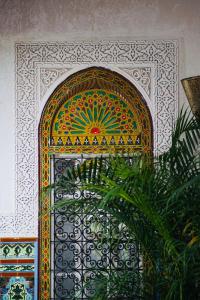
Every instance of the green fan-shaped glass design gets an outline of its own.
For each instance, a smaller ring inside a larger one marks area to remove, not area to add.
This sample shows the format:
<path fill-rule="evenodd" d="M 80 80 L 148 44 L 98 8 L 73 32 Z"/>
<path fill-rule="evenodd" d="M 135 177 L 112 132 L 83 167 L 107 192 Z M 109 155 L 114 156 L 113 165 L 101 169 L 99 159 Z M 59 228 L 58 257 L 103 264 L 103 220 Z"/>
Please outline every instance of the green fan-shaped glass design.
<path fill-rule="evenodd" d="M 90 91 L 83 92 L 76 95 L 64 103 L 58 112 L 55 119 L 52 132 L 53 136 L 76 135 L 88 135 L 86 136 L 95 135 L 108 135 L 133 134 L 138 132 L 138 123 L 128 103 L 121 99 L 116 95 L 108 91 L 100 90 L 92 90 Z"/>

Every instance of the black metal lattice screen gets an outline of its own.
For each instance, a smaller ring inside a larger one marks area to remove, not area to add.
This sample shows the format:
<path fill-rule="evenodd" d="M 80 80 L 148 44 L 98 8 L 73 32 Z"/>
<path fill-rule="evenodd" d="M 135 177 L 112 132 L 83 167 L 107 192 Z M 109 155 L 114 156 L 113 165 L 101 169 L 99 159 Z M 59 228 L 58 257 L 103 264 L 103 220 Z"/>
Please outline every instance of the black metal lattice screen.
<path fill-rule="evenodd" d="M 119 273 L 124 271 L 131 272 L 136 272 L 136 277 L 140 277 L 140 257 L 137 243 L 131 240 L 125 227 L 123 224 L 118 225 L 116 235 L 116 227 L 112 218 L 100 210 L 94 214 L 89 213 L 85 213 L 84 207 L 79 206 L 63 208 L 52 213 L 51 252 L 51 299 L 58 300 L 68 300 L 89 299 L 94 294 L 96 286 L 94 280 L 98 272 L 102 272 L 108 278 L 113 271 Z M 54 158 L 52 160 L 52 181 L 56 182 L 63 173 L 66 168 L 82 163 L 88 157 L 82 157 L 76 158 L 71 157 Z M 92 193 L 78 189 L 72 189 L 67 193 L 60 189 L 56 189 L 52 197 L 54 203 L 63 199 L 63 197 L 71 199 L 92 199 Z M 141 299 L 141 287 L 138 280 L 135 281 L 135 299 Z M 127 296 L 124 295 L 123 299 L 134 299 Z M 109 290 L 109 282 L 107 287 Z"/>

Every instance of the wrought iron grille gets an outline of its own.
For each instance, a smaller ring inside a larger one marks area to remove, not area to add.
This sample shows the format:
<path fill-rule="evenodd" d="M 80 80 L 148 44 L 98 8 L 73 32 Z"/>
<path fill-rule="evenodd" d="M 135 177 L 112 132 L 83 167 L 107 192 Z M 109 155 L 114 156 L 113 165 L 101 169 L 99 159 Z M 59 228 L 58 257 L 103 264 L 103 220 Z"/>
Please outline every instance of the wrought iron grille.
<path fill-rule="evenodd" d="M 52 213 L 51 252 L 51 299 L 56 300 L 72 300 L 89 299 L 95 293 L 95 278 L 98 272 L 103 272 L 108 278 L 112 271 L 121 272 L 126 271 L 131 273 L 135 271 L 135 299 L 141 299 L 140 264 L 141 266 L 139 251 L 139 247 L 135 241 L 131 240 L 127 231 L 123 224 L 117 227 L 117 235 L 116 232 L 116 226 L 114 226 L 114 221 L 109 215 L 104 213 L 100 210 L 93 215 L 86 213 L 84 207 L 76 207 L 66 207 Z M 52 179 L 55 183 L 67 168 L 81 163 L 89 157 L 81 157 L 66 157 L 58 158 L 54 157 L 52 160 Z M 94 195 L 86 191 L 71 188 L 67 195 L 63 190 L 55 189 L 52 199 L 54 203 L 63 199 L 63 197 L 71 199 L 92 199 Z M 125 295 L 123 299 L 134 299 Z M 107 288 L 109 289 L 109 280 Z"/>

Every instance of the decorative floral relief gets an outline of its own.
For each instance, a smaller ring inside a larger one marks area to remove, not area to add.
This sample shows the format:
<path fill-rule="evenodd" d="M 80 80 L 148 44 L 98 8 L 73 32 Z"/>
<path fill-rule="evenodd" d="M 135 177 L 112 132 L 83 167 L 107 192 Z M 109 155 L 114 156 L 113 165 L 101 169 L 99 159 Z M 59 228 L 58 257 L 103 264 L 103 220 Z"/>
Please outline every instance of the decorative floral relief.
<path fill-rule="evenodd" d="M 173 40 L 138 40 L 134 41 L 110 41 L 88 42 L 74 42 L 66 43 L 52 42 L 22 43 L 16 44 L 16 213 L 15 217 L 0 216 L 0 226 L 1 236 L 33 236 L 37 235 L 37 191 L 37 166 L 38 162 L 37 153 L 37 125 L 36 120 L 39 116 L 37 114 L 37 110 L 40 100 L 35 92 L 41 88 L 41 97 L 50 86 L 61 75 L 62 71 L 58 72 L 53 69 L 45 74 L 45 68 L 46 64 L 57 65 L 63 65 L 66 73 L 66 66 L 72 67 L 80 64 L 80 67 L 92 65 L 114 66 L 117 68 L 123 67 L 124 71 L 135 79 L 139 81 L 145 91 L 154 98 L 154 145 L 155 153 L 162 152 L 168 148 L 170 143 L 170 138 L 173 122 L 176 118 L 177 108 L 178 78 L 178 48 L 177 41 Z M 153 63 L 155 67 L 154 88 L 151 92 L 151 85 L 148 78 L 149 69 L 144 66 Z M 39 65 L 40 67 L 41 80 L 37 77 Z M 139 66 L 140 71 L 136 70 Z"/>
<path fill-rule="evenodd" d="M 136 81 L 138 82 L 145 91 L 150 98 L 151 94 L 151 67 L 145 67 L 137 68 L 129 67 L 125 67 L 123 68 L 119 68 L 121 69 L 128 74 Z"/>
<path fill-rule="evenodd" d="M 42 99 L 42 98 L 51 85 L 61 76 L 67 72 L 71 70 L 71 68 L 40 68 L 40 99 Z"/>

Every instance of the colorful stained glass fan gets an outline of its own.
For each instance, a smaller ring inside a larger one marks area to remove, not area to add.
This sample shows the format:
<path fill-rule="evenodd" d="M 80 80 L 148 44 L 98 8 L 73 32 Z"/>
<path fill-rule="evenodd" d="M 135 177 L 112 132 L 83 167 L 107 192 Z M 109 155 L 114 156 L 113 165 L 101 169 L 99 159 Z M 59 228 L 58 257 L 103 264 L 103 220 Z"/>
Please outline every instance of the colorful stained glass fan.
<path fill-rule="evenodd" d="M 120 144 L 127 143 L 131 139 L 133 144 L 135 143 L 141 131 L 141 127 L 137 119 L 137 115 L 133 113 L 133 109 L 127 101 L 119 99 L 121 98 L 112 92 L 98 89 L 87 91 L 78 94 L 71 98 L 62 105 L 55 117 L 52 129 L 52 143 L 55 145 L 77 145 L 107 144 Z"/>

